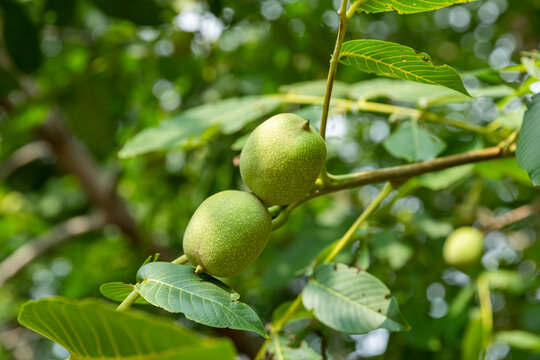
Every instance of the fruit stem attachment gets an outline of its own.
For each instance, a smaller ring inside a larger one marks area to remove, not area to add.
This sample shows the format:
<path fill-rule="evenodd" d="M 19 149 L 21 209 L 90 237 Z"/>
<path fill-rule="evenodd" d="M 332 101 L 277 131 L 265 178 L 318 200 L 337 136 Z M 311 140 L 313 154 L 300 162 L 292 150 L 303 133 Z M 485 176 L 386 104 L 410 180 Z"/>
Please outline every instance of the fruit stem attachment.
<path fill-rule="evenodd" d="M 271 217 L 275 217 L 275 216 L 279 215 L 284 208 L 284 207 L 275 205 L 277 206 L 272 206 L 268 208 L 269 213 Z"/>
<path fill-rule="evenodd" d="M 204 272 L 204 270 L 203 266 L 199 265 L 198 264 L 195 270 L 195 273 L 198 274 Z"/>
<path fill-rule="evenodd" d="M 122 302 L 116 309 L 116 311 L 123 311 L 127 309 L 138 299 L 140 295 L 136 289 L 135 290 L 135 286 L 132 291 Z"/>
<path fill-rule="evenodd" d="M 309 119 L 301 123 L 301 128 L 304 130 L 309 131 L 310 129 L 310 124 Z"/>
<path fill-rule="evenodd" d="M 185 254 L 172 261 L 170 262 L 174 264 L 179 264 L 181 265 L 185 264 L 189 261 L 186 255 Z"/>

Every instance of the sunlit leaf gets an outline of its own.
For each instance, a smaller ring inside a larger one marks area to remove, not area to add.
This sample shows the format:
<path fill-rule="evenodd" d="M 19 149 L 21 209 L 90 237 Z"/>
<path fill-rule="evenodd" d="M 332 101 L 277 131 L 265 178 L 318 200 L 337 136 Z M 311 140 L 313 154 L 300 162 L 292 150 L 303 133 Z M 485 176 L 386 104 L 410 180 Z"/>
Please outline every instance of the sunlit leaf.
<path fill-rule="evenodd" d="M 220 281 L 206 274 L 194 274 L 194 268 L 176 264 L 161 262 L 153 262 L 140 268 L 137 277 L 140 282 L 136 287 L 140 294 L 153 305 L 161 307 L 170 312 L 182 312 L 189 319 L 213 327 L 238 329 L 253 331 L 263 336 L 267 336 L 261 321 L 255 312 L 247 305 L 239 301 L 239 294 Z"/>
<path fill-rule="evenodd" d="M 538 280 L 533 277 L 525 277 L 517 271 L 501 269 L 495 271 L 487 271 L 482 274 L 488 281 L 491 289 L 520 295 L 533 288 L 538 284 Z"/>
<path fill-rule="evenodd" d="M 494 340 L 498 342 L 502 342 L 506 343 L 512 347 L 519 349 L 524 350 L 535 353 L 540 353 L 540 335 L 525 331 L 521 330 L 514 330 L 510 331 L 503 331 L 499 332 L 494 336 Z"/>
<path fill-rule="evenodd" d="M 518 166 L 527 171 L 532 182 L 536 186 L 540 186 L 540 142 L 537 140 L 540 133 L 540 93 L 535 95 L 534 95 L 523 118 L 523 122 L 517 145 L 516 154 L 517 162 Z"/>
<path fill-rule="evenodd" d="M 340 61 L 345 64 L 356 68 L 361 71 L 387 77 L 403 79 L 423 83 L 443 86 L 457 91 L 468 96 L 470 96 L 464 86 L 461 78 L 455 70 L 448 65 L 434 66 L 429 55 L 425 53 L 417 51 L 409 47 L 403 45 L 377 40 L 353 40 L 344 43 L 341 50 Z"/>
<path fill-rule="evenodd" d="M 306 309 L 313 310 L 315 315 L 322 323 L 336 330 L 348 333 L 364 333 L 381 328 L 391 331 L 402 331 L 407 330 L 408 326 L 399 311 L 397 300 L 390 296 L 390 291 L 382 282 L 367 272 L 341 264 L 327 264 L 317 268 L 304 290 L 303 295 L 303 303 Z"/>
<path fill-rule="evenodd" d="M 192 331 L 175 324 L 171 321 L 158 318 L 151 315 L 135 311 L 116 312 L 114 307 L 94 300 L 76 301 L 57 297 L 27 302 L 23 306 L 18 319 L 22 325 L 45 336 L 68 350 L 73 360 L 111 360 L 115 359 L 144 360 L 148 359 L 169 360 L 177 359 L 190 360 L 213 359 L 235 359 L 234 349 L 229 341 L 223 340 L 204 339 Z"/>
<path fill-rule="evenodd" d="M 163 121 L 159 126 L 145 129 L 129 140 L 119 152 L 120 157 L 130 157 L 156 151 L 161 151 L 183 146 L 189 143 L 199 145 L 205 142 L 217 133 L 232 134 L 242 129 L 245 125 L 262 117 L 275 110 L 281 103 L 278 97 L 262 96 L 250 96 L 250 97 L 226 99 L 215 103 L 208 103 L 198 107 L 190 109 Z"/>
<path fill-rule="evenodd" d="M 120 282 L 108 282 L 110 283 L 105 283 L 100 286 L 100 291 L 103 296 L 113 301 L 121 302 L 131 293 L 134 288 L 134 285 Z M 141 304 L 149 304 L 144 298 L 140 297 L 134 303 Z"/>
<path fill-rule="evenodd" d="M 476 0 L 356 0 L 352 2 L 353 4 L 359 1 L 362 1 L 356 8 L 358 12 L 373 13 L 392 11 L 396 11 L 401 14 L 407 14 L 430 11 L 447 7 L 455 4 L 468 2 Z"/>

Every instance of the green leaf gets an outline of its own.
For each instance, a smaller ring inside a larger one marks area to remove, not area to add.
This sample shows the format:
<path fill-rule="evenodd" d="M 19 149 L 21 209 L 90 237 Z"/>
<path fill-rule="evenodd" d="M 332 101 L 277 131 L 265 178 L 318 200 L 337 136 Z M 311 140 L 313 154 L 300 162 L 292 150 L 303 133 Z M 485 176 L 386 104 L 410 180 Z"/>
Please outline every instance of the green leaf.
<path fill-rule="evenodd" d="M 161 262 L 148 263 L 139 269 L 137 277 L 140 282 L 136 287 L 140 294 L 149 302 L 170 312 L 182 312 L 189 319 L 212 327 L 236 329 L 254 331 L 262 336 L 268 337 L 261 321 L 255 312 L 247 305 L 238 301 L 240 295 L 220 281 L 206 274 L 194 274 L 194 268 L 176 264 Z"/>
<path fill-rule="evenodd" d="M 502 331 L 495 334 L 494 339 L 497 342 L 502 342 L 506 343 L 512 347 L 523 350 L 529 351 L 535 353 L 540 353 L 540 335 L 525 331 L 521 330 L 513 330 L 511 331 Z"/>
<path fill-rule="evenodd" d="M 162 13 L 165 9 L 158 5 L 159 2 L 147 0 L 117 0 L 113 1 L 103 0 L 91 0 L 98 8 L 108 15 L 128 20 L 138 25 L 145 25 L 154 26 L 161 25 L 165 19 L 162 19 Z"/>
<path fill-rule="evenodd" d="M 487 278 L 491 289 L 495 290 L 508 292 L 514 294 L 520 295 L 533 288 L 537 285 L 537 280 L 533 277 L 526 278 L 516 271 L 501 269 L 496 271 L 487 271 L 482 274 Z"/>
<path fill-rule="evenodd" d="M 284 316 L 293 302 L 292 299 L 291 301 L 287 301 L 281 304 L 273 311 L 272 316 L 272 321 L 275 323 Z M 299 309 L 290 317 L 287 323 L 298 320 L 305 319 L 310 319 L 314 318 L 312 312 L 307 310 L 301 305 Z"/>
<path fill-rule="evenodd" d="M 470 2 L 476 0 L 355 0 L 357 1 L 352 1 L 353 7 L 356 2 L 361 1 L 361 4 L 356 7 L 356 12 L 374 13 L 392 11 L 396 11 L 401 14 L 409 14 L 430 11 L 447 7 L 456 4 Z"/>
<path fill-rule="evenodd" d="M 469 322 L 466 327 L 465 332 L 462 338 L 461 347 L 461 359 L 466 360 L 476 360 L 480 359 L 480 355 L 482 350 L 482 341 L 484 336 L 481 316 L 480 309 L 476 308 L 470 311 L 470 315 Z"/>
<path fill-rule="evenodd" d="M 470 97 L 466 96 L 450 89 L 438 86 L 414 82 L 398 79 L 376 78 L 354 84 L 349 87 L 348 96 L 356 100 L 368 100 L 380 98 L 386 98 L 396 102 L 409 102 L 423 107 L 427 107 L 437 105 L 459 103 L 468 103 L 474 100 Z M 474 89 L 469 91 L 473 98 L 480 97 L 497 98 L 501 98 L 512 94 L 515 90 L 508 86 L 504 85 L 498 85 L 489 87 Z"/>
<path fill-rule="evenodd" d="M 387 77 L 403 79 L 423 83 L 443 86 L 459 92 L 465 95 L 470 96 L 464 86 L 461 78 L 455 70 L 448 65 L 436 66 L 433 65 L 430 56 L 425 53 L 417 51 L 409 47 L 403 45 L 377 40 L 352 40 L 344 43 L 341 50 L 340 61 L 345 64 L 356 68 L 361 71 Z"/>
<path fill-rule="evenodd" d="M 5 44 L 9 54 L 18 68 L 27 73 L 32 72 L 38 68 L 41 62 L 42 54 L 40 50 L 38 34 L 38 29 L 30 19 L 25 10 L 18 2 L 10 0 L 5 0 L 0 3 L 0 7 L 3 11 L 3 33 Z"/>
<path fill-rule="evenodd" d="M 281 103 L 280 98 L 268 96 L 251 96 L 242 98 L 232 98 L 213 103 L 208 103 L 198 107 L 190 109 L 163 121 L 159 126 L 143 130 L 128 141 L 120 151 L 119 156 L 123 158 L 131 157 L 155 151 L 161 151 L 188 145 L 201 145 L 217 133 L 231 134 L 240 130 L 246 125 L 274 111 Z"/>
<path fill-rule="evenodd" d="M 281 92 L 289 94 L 301 95 L 314 96 L 324 96 L 326 89 L 327 80 L 316 80 L 312 81 L 308 81 L 302 82 L 281 86 L 279 90 Z M 332 96 L 337 97 L 345 97 L 349 90 L 349 84 L 339 81 L 335 81 L 333 84 Z"/>
<path fill-rule="evenodd" d="M 313 310 L 316 317 L 324 324 L 339 331 L 356 334 L 368 332 L 380 328 L 384 328 L 390 331 L 403 331 L 408 329 L 408 325 L 399 311 L 397 300 L 393 297 L 389 297 L 390 291 L 382 282 L 367 272 L 341 264 L 328 264 L 318 267 L 315 271 L 312 278 L 308 283 L 303 292 L 303 303 L 306 309 Z"/>
<path fill-rule="evenodd" d="M 203 339 L 197 334 L 170 321 L 136 311 L 117 312 L 114 307 L 98 301 L 92 300 L 77 301 L 57 297 L 28 302 L 23 305 L 18 320 L 24 326 L 45 336 L 68 350 L 73 360 L 88 360 L 92 359 L 109 360 L 117 359 L 142 360 L 148 359 L 171 360 L 175 359 L 194 360 L 215 358 L 233 360 L 235 356 L 232 344 L 225 340 Z"/>
<path fill-rule="evenodd" d="M 446 144 L 426 129 L 418 128 L 414 123 L 410 127 L 406 122 L 383 143 L 384 148 L 394 157 L 404 159 L 410 162 L 432 160 L 446 148 Z"/>
<path fill-rule="evenodd" d="M 540 143 L 538 139 L 540 132 L 540 93 L 534 95 L 523 118 L 523 122 L 517 145 L 516 153 L 517 163 L 519 167 L 527 171 L 532 182 L 536 186 L 540 186 Z"/>
<path fill-rule="evenodd" d="M 462 165 L 423 175 L 418 178 L 422 186 L 431 190 L 435 191 L 439 191 L 447 188 L 457 183 L 471 175 L 474 169 L 474 165 L 470 164 L 465 164 L 467 165 Z"/>
<path fill-rule="evenodd" d="M 134 285 L 120 282 L 108 282 L 110 283 L 105 283 L 100 286 L 100 291 L 103 296 L 113 301 L 117 302 L 121 302 L 131 293 L 134 288 Z M 149 304 L 144 298 L 140 297 L 134 302 L 137 304 Z"/>
<path fill-rule="evenodd" d="M 305 341 L 300 342 L 300 347 L 296 348 L 293 348 L 288 345 L 290 341 L 284 336 L 275 336 L 272 340 L 268 346 L 268 351 L 273 355 L 272 360 L 318 360 L 322 359 L 322 356 L 309 347 Z"/>
<path fill-rule="evenodd" d="M 508 158 L 506 159 L 499 159 L 475 164 L 475 169 L 481 176 L 495 180 L 504 180 L 502 179 L 510 178 L 526 186 L 530 186 L 531 181 L 526 171 L 519 167 L 515 158 Z"/>

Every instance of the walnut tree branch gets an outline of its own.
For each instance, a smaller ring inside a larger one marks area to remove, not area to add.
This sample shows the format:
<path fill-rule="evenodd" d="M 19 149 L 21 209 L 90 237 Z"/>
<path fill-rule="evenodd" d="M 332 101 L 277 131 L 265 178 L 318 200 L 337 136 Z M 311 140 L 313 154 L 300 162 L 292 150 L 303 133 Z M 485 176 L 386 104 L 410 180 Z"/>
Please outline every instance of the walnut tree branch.
<path fill-rule="evenodd" d="M 41 158 L 52 156 L 48 143 L 42 140 L 38 140 L 27 144 L 14 151 L 11 155 L 0 164 L 0 182 L 9 177 L 17 169 Z"/>
<path fill-rule="evenodd" d="M 29 241 L 19 248 L 0 263 L 0 287 L 2 287 L 5 283 L 39 255 L 60 244 L 76 236 L 99 230 L 106 224 L 106 217 L 101 213 L 93 213 L 93 214 L 74 217 L 53 227 L 47 232 Z"/>
<path fill-rule="evenodd" d="M 50 144 L 51 150 L 57 157 L 60 164 L 69 172 L 76 176 L 79 180 L 84 190 L 92 202 L 106 215 L 107 221 L 116 225 L 125 233 L 132 243 L 136 245 L 141 243 L 136 226 L 135 221 L 129 212 L 124 202 L 118 195 L 115 190 L 115 185 L 114 181 L 104 174 L 98 165 L 73 136 L 63 121 L 61 113 L 58 109 L 52 110 L 48 119 L 39 127 L 38 132 L 41 137 Z"/>

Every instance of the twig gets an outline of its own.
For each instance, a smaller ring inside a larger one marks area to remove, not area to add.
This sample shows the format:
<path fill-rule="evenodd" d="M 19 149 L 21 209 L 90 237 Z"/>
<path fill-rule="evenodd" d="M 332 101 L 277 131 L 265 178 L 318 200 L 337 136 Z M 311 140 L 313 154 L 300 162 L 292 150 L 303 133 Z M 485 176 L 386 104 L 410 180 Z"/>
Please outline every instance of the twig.
<path fill-rule="evenodd" d="M 335 191 L 346 188 L 387 181 L 393 181 L 407 179 L 416 176 L 460 165 L 513 156 L 515 150 L 515 146 L 511 146 L 506 152 L 501 148 L 496 146 L 492 147 L 444 157 L 437 158 L 433 160 L 425 161 L 412 164 L 364 172 L 342 175 L 331 176 L 334 185 L 319 191 L 325 193 Z"/>
<path fill-rule="evenodd" d="M 284 225 L 288 217 L 296 207 L 313 198 L 321 196 L 346 189 L 354 188 L 370 184 L 379 183 L 387 181 L 397 182 L 406 180 L 413 177 L 461 165 L 501 158 L 513 156 L 515 149 L 515 144 L 505 152 L 499 146 L 443 157 L 432 160 L 388 168 L 364 172 L 341 175 L 329 175 L 331 183 L 324 187 L 313 190 L 301 200 L 289 206 L 273 220 L 273 229 L 276 229 Z"/>
<path fill-rule="evenodd" d="M 540 213 L 540 200 L 530 204 L 523 205 L 499 216 L 492 216 L 490 211 L 489 215 L 485 212 L 479 212 L 477 216 L 480 221 L 486 230 L 494 230 L 501 229 L 514 223 L 536 214 Z"/>
<path fill-rule="evenodd" d="M 0 182 L 1 182 L 10 176 L 17 169 L 41 158 L 50 157 L 52 154 L 49 146 L 47 142 L 38 140 L 25 145 L 15 151 L 6 159 L 0 164 Z"/>
<path fill-rule="evenodd" d="M 116 311 L 124 311 L 131 307 L 140 296 L 140 295 L 136 288 L 135 287 L 132 291 L 122 302 L 116 309 Z"/>
<path fill-rule="evenodd" d="M 321 119 L 320 132 L 321 136 L 325 139 L 326 130 L 326 126 L 329 110 L 333 86 L 341 51 L 341 49 L 345 35 L 348 22 L 347 13 L 347 0 L 342 0 L 340 8 L 338 12 L 339 20 L 339 27 L 335 46 L 330 63 L 325 92 Z"/>
<path fill-rule="evenodd" d="M 20 247 L 0 264 L 0 288 L 11 278 L 38 256 L 52 248 L 76 236 L 80 235 L 101 229 L 106 223 L 106 219 L 102 213 L 94 213 L 89 215 L 77 216 L 55 226 L 46 233 L 35 238 Z"/>
<path fill-rule="evenodd" d="M 386 114 L 397 114 L 404 115 L 430 122 L 445 125 L 464 130 L 480 134 L 486 136 L 491 136 L 499 140 L 504 138 L 504 136 L 494 132 L 490 129 L 469 122 L 448 118 L 431 112 L 402 106 L 373 102 L 362 100 L 352 100 L 340 98 L 334 98 L 332 101 L 334 108 L 342 109 L 344 111 L 362 111 Z M 290 94 L 275 95 L 280 98 L 285 102 L 299 104 L 323 104 L 324 98 L 319 96 Z"/>
<path fill-rule="evenodd" d="M 114 181 L 103 174 L 101 170 L 90 155 L 85 151 L 72 135 L 61 119 L 62 117 L 58 109 L 51 110 L 49 117 L 38 130 L 41 137 L 49 143 L 59 162 L 67 171 L 75 175 L 80 181 L 83 188 L 92 202 L 106 215 L 108 221 L 118 226 L 128 237 L 134 245 L 139 245 L 141 242 L 134 219 L 129 213 L 123 201 L 117 194 L 114 187 Z"/>
<path fill-rule="evenodd" d="M 335 258 L 350 242 L 354 240 L 354 235 L 361 225 L 365 223 L 367 219 L 371 216 L 380 205 L 385 198 L 390 194 L 393 189 L 392 185 L 390 183 L 386 183 L 386 184 L 376 197 L 362 213 L 346 232 L 341 239 L 336 242 L 333 248 L 323 262 L 325 264 L 332 262 Z"/>
<path fill-rule="evenodd" d="M 371 204 L 364 209 L 364 210 L 358 218 L 347 231 L 344 236 L 334 243 L 330 252 L 323 260 L 324 263 L 328 263 L 332 261 L 346 245 L 350 243 L 359 227 L 374 213 L 384 199 L 389 195 L 392 190 L 390 183 L 388 182 Z M 269 337 L 264 342 L 256 356 L 255 360 L 262 360 L 268 345 L 273 337 L 280 332 L 290 319 L 302 305 L 302 291 L 291 304 L 283 316 L 273 324 Z M 317 259 L 321 257 L 321 253 L 318 254 Z"/>

